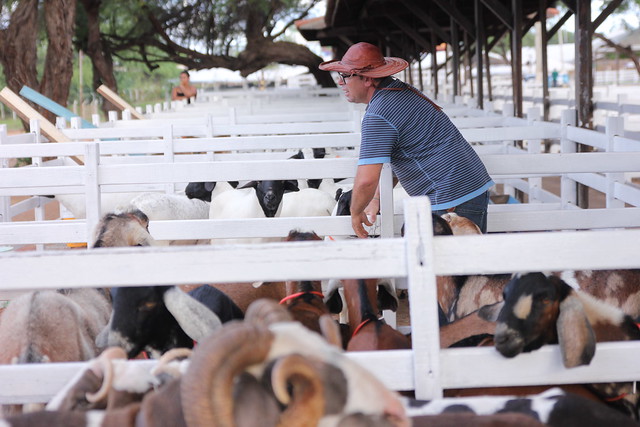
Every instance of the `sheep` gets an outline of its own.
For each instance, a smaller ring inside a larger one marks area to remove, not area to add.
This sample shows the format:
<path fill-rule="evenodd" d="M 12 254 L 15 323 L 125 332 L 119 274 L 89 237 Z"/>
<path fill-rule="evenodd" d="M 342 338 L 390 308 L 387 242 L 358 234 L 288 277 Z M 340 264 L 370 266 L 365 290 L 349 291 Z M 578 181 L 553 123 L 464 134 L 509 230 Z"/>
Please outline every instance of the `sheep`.
<path fill-rule="evenodd" d="M 137 246 L 153 246 L 157 244 L 148 231 L 149 218 L 141 211 L 137 210 L 118 214 L 114 213 L 108 213 L 102 217 L 96 228 L 93 248 L 108 247 Z"/>
<path fill-rule="evenodd" d="M 175 286 L 166 287 L 162 286 L 126 287 L 113 290 L 113 314 L 108 326 L 99 338 L 99 343 L 111 346 L 119 346 L 126 350 L 129 357 L 134 357 L 142 351 L 147 351 L 154 359 L 171 348 L 180 347 L 193 348 L 194 341 L 198 341 L 219 327 L 222 323 L 230 320 L 243 318 L 243 313 L 224 292 L 205 284 L 187 293 Z"/>
<path fill-rule="evenodd" d="M 114 211 L 120 206 L 126 205 L 131 200 L 141 194 L 141 192 L 106 193 L 105 193 L 103 191 L 100 195 L 101 202 L 100 205 L 100 214 L 101 216 Z M 86 198 L 84 194 L 57 194 L 59 195 L 47 196 L 53 198 L 63 205 L 67 210 L 73 214 L 73 218 L 78 219 L 86 219 Z"/>
<path fill-rule="evenodd" d="M 564 366 L 568 368 L 589 364 L 595 352 L 597 342 L 628 340 L 640 340 L 640 330 L 634 320 L 618 308 L 605 303 L 586 293 L 572 288 L 556 276 L 546 276 L 541 273 L 530 273 L 523 275 L 516 275 L 504 289 L 504 301 L 498 317 L 494 340 L 496 349 L 505 357 L 513 357 L 520 353 L 536 350 L 545 344 L 559 343 Z M 630 384 L 603 385 L 591 385 L 597 393 L 609 399 L 622 394 L 618 391 L 630 388 Z M 615 402 L 637 418 L 636 408 L 639 397 L 634 393 L 629 393 Z"/>
<path fill-rule="evenodd" d="M 148 366 L 128 363 L 123 358 L 127 357 L 121 348 L 111 348 L 106 350 L 97 358 L 90 361 L 85 369 L 78 373 L 47 405 L 47 410 L 16 417 L 4 418 L 2 426 L 43 426 L 56 425 L 93 426 L 97 425 L 108 426 L 166 425 L 179 426 L 186 426 L 180 402 L 179 380 L 189 361 L 178 361 L 174 359 L 191 356 L 188 349 L 177 349 L 164 356 L 153 369 L 149 370 Z"/>
<path fill-rule="evenodd" d="M 209 215 L 209 219 L 224 219 L 278 217 L 282 210 L 282 202 L 283 194 L 287 191 L 299 191 L 296 181 L 292 180 L 278 180 L 274 181 L 253 181 L 237 189 L 224 192 L 212 200 Z M 212 239 L 211 244 L 230 243 L 255 243 L 281 240 L 277 238 L 255 238 L 253 239 Z"/>
<path fill-rule="evenodd" d="M 207 202 L 209 202 L 223 192 L 237 188 L 238 184 L 238 181 L 220 182 L 189 182 L 185 189 L 185 195 L 190 199 L 198 199 Z"/>
<path fill-rule="evenodd" d="M 397 393 L 390 391 L 373 376 L 355 362 L 345 357 L 340 350 L 297 322 L 279 321 L 269 324 L 248 322 L 228 323 L 199 344 L 194 351 L 189 368 L 181 379 L 182 407 L 188 425 L 240 425 L 236 417 L 243 411 L 247 417 L 252 416 L 242 409 L 241 402 L 249 400 L 243 391 L 238 389 L 238 384 L 255 384 L 253 393 L 258 394 L 257 384 L 269 382 L 278 403 L 285 406 L 285 410 L 274 419 L 271 413 L 256 414 L 260 419 L 259 425 L 333 425 L 338 425 L 341 420 L 350 414 L 361 413 L 370 416 L 382 416 L 400 426 L 409 426 L 409 421 Z"/>
<path fill-rule="evenodd" d="M 117 208 L 116 212 L 139 210 L 145 213 L 150 221 L 169 220 L 179 220 L 208 219 L 210 207 L 210 203 L 197 199 L 191 199 L 183 195 L 156 193 L 147 192 L 140 194 L 132 199 L 126 204 Z M 157 241 L 158 245 L 196 244 L 199 240 L 175 240 L 173 241 Z"/>
<path fill-rule="evenodd" d="M 330 216 L 335 206 L 336 202 L 332 196 L 326 192 L 315 188 L 305 188 L 295 192 L 284 193 L 282 201 L 282 210 L 279 217 L 303 217 L 326 216 Z"/>
<path fill-rule="evenodd" d="M 46 405 L 46 411 L 86 411 L 100 409 L 110 410 L 124 407 L 132 403 L 139 402 L 151 391 L 159 388 L 170 381 L 181 376 L 186 369 L 192 350 L 185 348 L 177 348 L 166 352 L 151 370 L 148 365 L 127 363 L 127 354 L 121 347 L 111 347 L 106 349 L 97 357 L 89 361 Z"/>
<path fill-rule="evenodd" d="M 63 289 L 56 291 L 39 291 L 29 292 L 14 299 L 3 312 L 0 321 L 0 364 L 83 361 L 90 359 L 96 355 L 98 349 L 95 342 L 96 336 L 105 326 L 108 320 L 110 311 L 110 302 L 104 290 L 94 289 Z M 6 409 L 9 413 L 22 411 L 18 406 Z"/>

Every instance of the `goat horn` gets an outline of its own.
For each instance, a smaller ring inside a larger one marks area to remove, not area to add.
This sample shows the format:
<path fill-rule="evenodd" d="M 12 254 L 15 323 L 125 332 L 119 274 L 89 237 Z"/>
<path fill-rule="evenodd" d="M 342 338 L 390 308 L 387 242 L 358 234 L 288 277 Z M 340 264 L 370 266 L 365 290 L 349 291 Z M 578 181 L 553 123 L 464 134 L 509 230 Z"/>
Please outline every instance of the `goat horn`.
<path fill-rule="evenodd" d="M 330 314 L 325 314 L 319 317 L 319 323 L 320 329 L 327 342 L 342 349 L 342 339 L 339 326 Z"/>
<path fill-rule="evenodd" d="M 117 347 L 109 347 L 103 351 L 97 359 L 97 375 L 103 375 L 103 380 L 100 389 L 94 393 L 86 393 L 85 396 L 86 400 L 91 403 L 96 403 L 106 398 L 113 382 L 114 376 L 114 372 L 112 362 L 115 359 L 126 359 L 127 355 L 123 348 Z"/>
<path fill-rule="evenodd" d="M 231 427 L 235 425 L 233 417 L 233 378 L 248 366 L 263 362 L 269 353 L 274 336 L 265 326 L 240 322 L 230 322 L 199 343 L 192 355 L 190 364 L 181 381 L 181 401 L 187 426 L 194 427 L 213 425 L 220 427 Z"/>
<path fill-rule="evenodd" d="M 274 300 L 265 298 L 260 299 L 256 300 L 249 305 L 245 314 L 245 321 L 254 324 L 259 324 L 267 326 L 279 322 L 289 322 L 294 320 L 287 309 Z"/>
<path fill-rule="evenodd" d="M 177 359 L 183 358 L 187 358 L 191 357 L 192 353 L 192 349 L 186 348 L 174 348 L 166 352 L 161 356 L 156 365 L 151 371 L 151 374 L 156 375 L 156 376 L 162 373 L 167 373 L 173 376 L 173 374 L 168 371 L 167 367 L 169 363 Z"/>
<path fill-rule="evenodd" d="M 317 368 L 310 360 L 299 354 L 291 354 L 276 360 L 271 375 L 272 388 L 277 399 L 282 403 L 288 405 L 281 415 L 277 426 L 289 427 L 317 425 L 325 410 L 325 403 L 322 380 Z M 293 400 L 292 402 L 288 390 L 289 383 L 292 387 Z"/>

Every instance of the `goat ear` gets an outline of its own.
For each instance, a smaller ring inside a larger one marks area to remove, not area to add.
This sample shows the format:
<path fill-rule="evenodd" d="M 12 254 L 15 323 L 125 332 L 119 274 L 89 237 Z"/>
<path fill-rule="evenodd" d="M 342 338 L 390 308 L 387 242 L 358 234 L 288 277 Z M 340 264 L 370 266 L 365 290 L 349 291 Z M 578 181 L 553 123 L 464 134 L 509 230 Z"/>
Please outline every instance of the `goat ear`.
<path fill-rule="evenodd" d="M 284 187 L 285 191 L 294 192 L 300 191 L 299 190 L 298 184 L 296 180 L 286 180 L 284 184 Z"/>
<path fill-rule="evenodd" d="M 258 181 L 250 181 L 245 184 L 241 186 L 237 187 L 237 189 L 255 188 L 257 187 L 258 183 Z"/>
<path fill-rule="evenodd" d="M 163 298 L 165 304 L 168 310 L 173 316 L 186 334 L 195 341 L 201 341 L 215 330 L 219 328 L 222 323 L 218 316 L 207 307 L 183 291 L 179 288 L 174 286 L 164 293 Z"/>
<path fill-rule="evenodd" d="M 204 186 L 205 191 L 210 192 L 211 192 L 215 189 L 216 185 L 216 182 L 206 182 L 205 181 Z"/>
<path fill-rule="evenodd" d="M 343 308 L 343 302 L 341 297 L 338 291 L 338 288 L 334 288 L 331 292 L 325 299 L 325 303 L 327 306 L 330 312 L 336 314 L 341 312 Z"/>
<path fill-rule="evenodd" d="M 496 322 L 499 314 L 502 309 L 504 305 L 504 301 L 501 301 L 490 305 L 486 305 L 482 307 L 478 310 L 478 315 L 481 319 L 492 322 Z"/>
<path fill-rule="evenodd" d="M 585 314 L 583 305 L 575 295 L 568 295 L 560 304 L 557 326 L 558 339 L 562 355 L 564 367 L 569 368 L 589 364 L 595 353 L 596 344 L 595 335 Z"/>
<path fill-rule="evenodd" d="M 398 299 L 394 288 L 392 284 L 387 281 L 383 281 L 378 284 L 378 293 L 377 291 L 378 305 L 380 310 L 390 310 L 394 312 L 397 310 L 398 304 Z"/>

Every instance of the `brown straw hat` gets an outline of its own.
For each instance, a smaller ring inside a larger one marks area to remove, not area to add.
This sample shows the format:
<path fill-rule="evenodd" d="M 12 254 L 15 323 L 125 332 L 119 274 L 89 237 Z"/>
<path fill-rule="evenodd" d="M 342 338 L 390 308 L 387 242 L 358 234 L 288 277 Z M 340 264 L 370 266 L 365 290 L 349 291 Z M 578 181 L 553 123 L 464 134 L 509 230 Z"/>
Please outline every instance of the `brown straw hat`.
<path fill-rule="evenodd" d="M 395 57 L 384 57 L 378 47 L 369 43 L 361 42 L 351 46 L 347 51 L 341 60 L 335 60 L 323 62 L 319 65 L 319 69 L 327 71 L 332 71 L 348 73 L 353 73 L 367 77 L 377 78 L 390 76 L 403 70 L 409 66 L 408 62 L 403 59 Z"/>

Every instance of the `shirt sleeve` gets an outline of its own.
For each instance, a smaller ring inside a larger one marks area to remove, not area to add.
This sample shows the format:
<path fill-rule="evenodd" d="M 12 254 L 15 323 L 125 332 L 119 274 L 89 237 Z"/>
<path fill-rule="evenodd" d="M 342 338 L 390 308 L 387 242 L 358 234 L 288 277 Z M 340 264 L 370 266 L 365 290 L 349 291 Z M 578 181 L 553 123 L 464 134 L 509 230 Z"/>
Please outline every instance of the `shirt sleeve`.
<path fill-rule="evenodd" d="M 359 160 L 358 165 L 389 163 L 391 159 L 392 150 L 394 145 L 398 139 L 398 131 L 392 124 L 382 117 L 378 115 L 366 114 L 362 123 L 362 134 Z"/>

